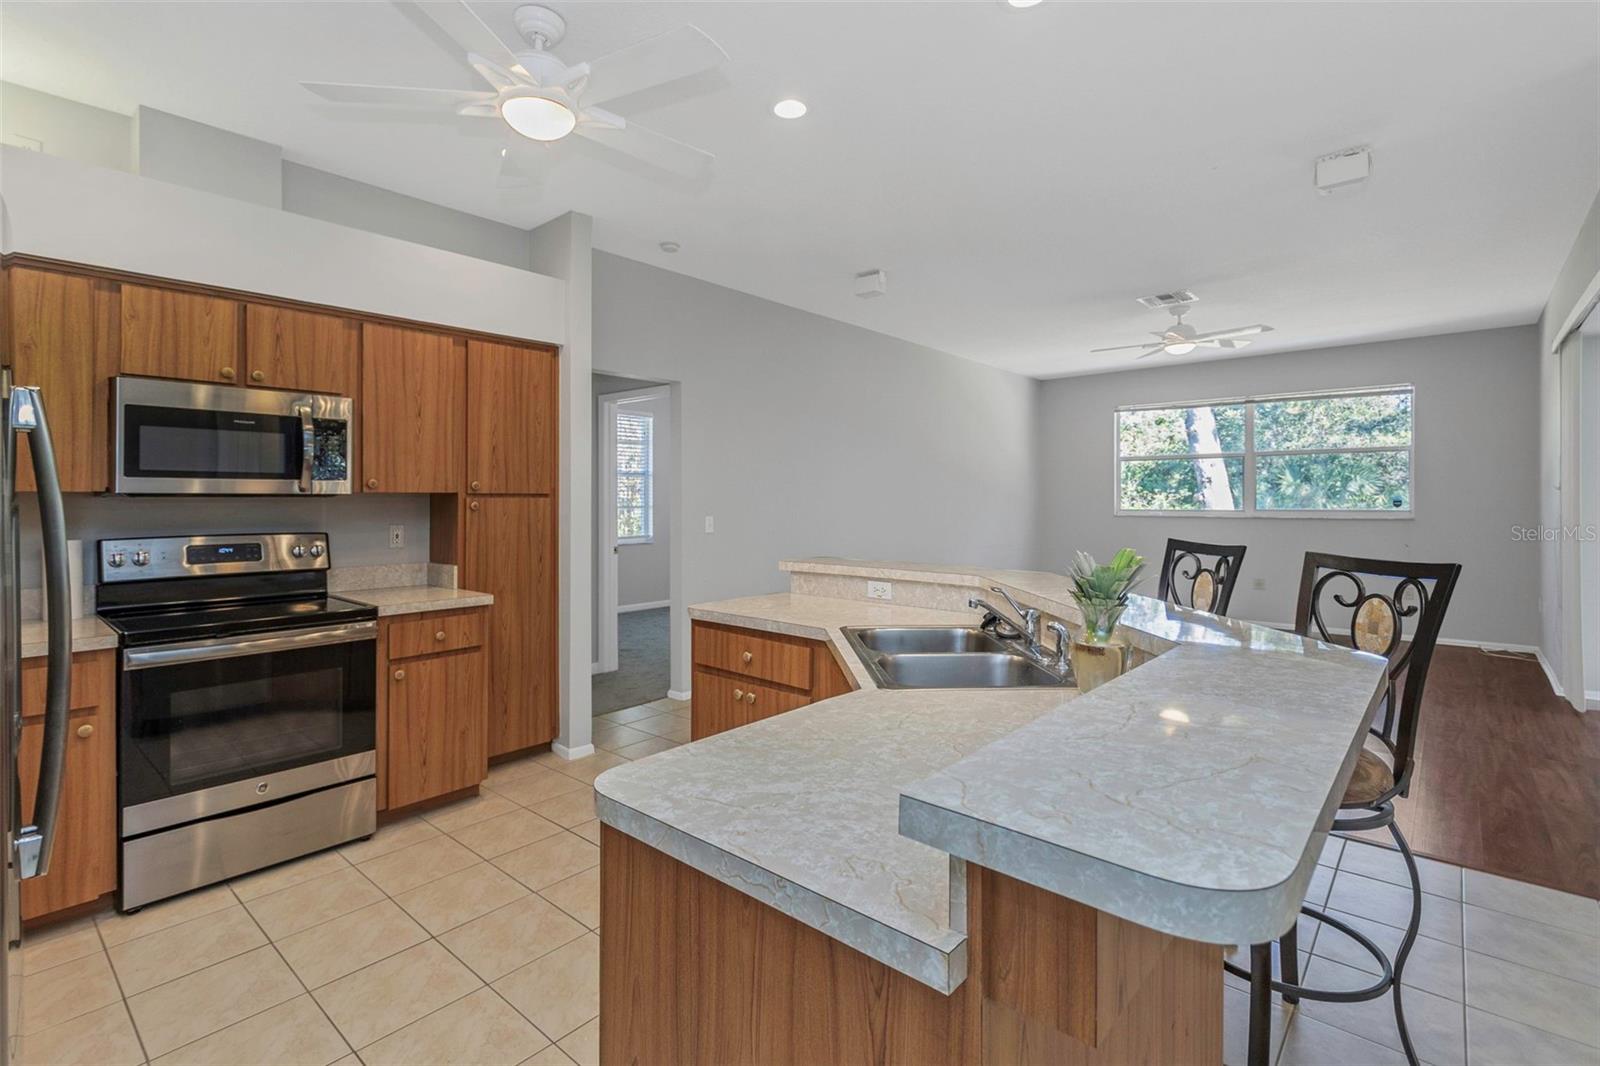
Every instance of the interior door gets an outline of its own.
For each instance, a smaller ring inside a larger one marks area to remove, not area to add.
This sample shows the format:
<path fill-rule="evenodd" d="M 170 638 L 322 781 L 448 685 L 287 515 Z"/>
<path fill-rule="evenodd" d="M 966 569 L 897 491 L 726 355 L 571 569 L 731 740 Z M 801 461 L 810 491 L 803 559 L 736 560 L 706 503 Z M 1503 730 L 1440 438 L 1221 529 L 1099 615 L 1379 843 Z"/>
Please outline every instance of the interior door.
<path fill-rule="evenodd" d="M 361 485 L 367 491 L 406 493 L 454 493 L 462 486 L 465 448 L 464 421 L 466 380 L 465 341 L 444 334 L 366 322 L 362 325 L 361 392 Z"/>
<path fill-rule="evenodd" d="M 489 751 L 492 756 L 551 741 L 558 733 L 557 555 L 553 496 L 473 496 L 468 499 L 464 531 L 464 563 L 460 585 L 493 594 L 496 600 L 490 613 Z"/>

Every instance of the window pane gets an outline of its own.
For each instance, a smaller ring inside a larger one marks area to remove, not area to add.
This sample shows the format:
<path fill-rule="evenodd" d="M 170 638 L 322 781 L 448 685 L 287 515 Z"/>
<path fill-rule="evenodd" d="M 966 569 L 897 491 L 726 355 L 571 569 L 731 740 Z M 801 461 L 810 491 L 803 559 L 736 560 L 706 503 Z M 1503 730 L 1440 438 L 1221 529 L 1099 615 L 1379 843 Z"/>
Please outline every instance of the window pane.
<path fill-rule="evenodd" d="M 1122 456 L 1213 454 L 1221 452 L 1243 452 L 1245 442 L 1243 405 L 1219 405 L 1119 412 L 1119 452 Z"/>
<path fill-rule="evenodd" d="M 642 510 L 618 511 L 618 528 L 617 535 L 619 539 L 636 538 L 650 536 L 649 531 L 645 524 L 645 514 Z"/>
<path fill-rule="evenodd" d="M 1260 451 L 1356 447 L 1409 447 L 1412 436 L 1412 393 L 1408 391 L 1362 396 L 1297 399 L 1257 403 L 1256 409 L 1255 448 Z"/>
<path fill-rule="evenodd" d="M 1407 510 L 1411 507 L 1409 451 L 1342 453 L 1259 457 L 1256 469 L 1256 507 L 1260 510 Z"/>
<path fill-rule="evenodd" d="M 1233 511 L 1242 508 L 1244 459 L 1240 458 L 1127 461 L 1121 464 L 1121 507 L 1125 510 L 1202 510 Z"/>
<path fill-rule="evenodd" d="M 618 538 L 622 539 L 652 536 L 653 448 L 653 418 L 649 413 L 634 411 L 622 406 L 616 414 L 616 473 Z"/>

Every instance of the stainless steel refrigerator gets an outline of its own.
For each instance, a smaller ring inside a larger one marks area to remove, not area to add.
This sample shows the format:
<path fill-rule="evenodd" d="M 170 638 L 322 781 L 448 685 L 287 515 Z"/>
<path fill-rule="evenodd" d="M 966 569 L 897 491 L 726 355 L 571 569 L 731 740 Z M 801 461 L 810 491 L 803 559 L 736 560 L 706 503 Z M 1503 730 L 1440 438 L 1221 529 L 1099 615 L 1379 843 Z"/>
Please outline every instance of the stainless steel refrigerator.
<path fill-rule="evenodd" d="M 5 936 L 5 963 L 0 973 L 0 1066 L 16 1061 L 22 1026 L 23 982 L 21 959 L 20 880 L 47 873 L 54 843 L 65 752 L 70 672 L 71 626 L 67 552 L 62 498 L 44 406 L 37 389 L 13 386 L 9 369 L 0 368 L 0 590 L 4 593 L 0 613 L 0 823 L 5 831 L 4 886 L 0 899 L 0 922 Z M 48 645 L 45 728 L 32 825 L 23 825 L 19 766 L 22 709 L 21 702 L 20 534 L 16 482 L 20 435 L 28 434 L 44 551 L 44 586 L 48 619 Z"/>

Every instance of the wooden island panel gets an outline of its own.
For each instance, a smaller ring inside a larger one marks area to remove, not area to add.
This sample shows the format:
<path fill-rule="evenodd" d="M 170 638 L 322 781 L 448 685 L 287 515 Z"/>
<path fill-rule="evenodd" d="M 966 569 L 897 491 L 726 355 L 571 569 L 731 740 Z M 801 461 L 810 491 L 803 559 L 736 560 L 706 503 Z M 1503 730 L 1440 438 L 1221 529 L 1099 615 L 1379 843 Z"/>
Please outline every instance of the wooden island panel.
<path fill-rule="evenodd" d="M 968 978 L 948 996 L 608 826 L 601 826 L 601 1063 L 606 1064 L 864 1064 L 1038 1064 L 1220 1063 L 1222 1052 L 1221 948 L 1165 936 L 980 867 L 968 867 Z"/>

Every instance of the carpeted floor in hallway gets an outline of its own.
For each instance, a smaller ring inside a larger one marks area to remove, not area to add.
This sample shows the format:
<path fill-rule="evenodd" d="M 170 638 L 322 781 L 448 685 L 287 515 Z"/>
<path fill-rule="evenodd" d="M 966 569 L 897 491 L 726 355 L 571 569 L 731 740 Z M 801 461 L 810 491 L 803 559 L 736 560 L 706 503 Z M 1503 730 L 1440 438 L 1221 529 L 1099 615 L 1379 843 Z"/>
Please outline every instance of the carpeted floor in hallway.
<path fill-rule="evenodd" d="M 661 699 L 667 695 L 670 681 L 669 664 L 669 608 L 664 607 L 619 614 L 618 669 L 614 672 L 593 675 L 592 684 L 593 715 L 599 715 Z"/>

